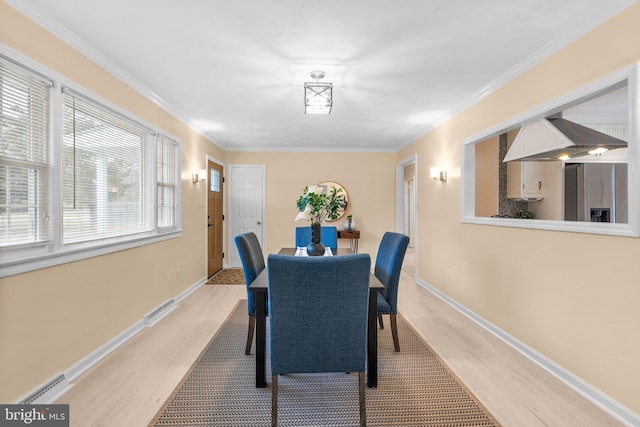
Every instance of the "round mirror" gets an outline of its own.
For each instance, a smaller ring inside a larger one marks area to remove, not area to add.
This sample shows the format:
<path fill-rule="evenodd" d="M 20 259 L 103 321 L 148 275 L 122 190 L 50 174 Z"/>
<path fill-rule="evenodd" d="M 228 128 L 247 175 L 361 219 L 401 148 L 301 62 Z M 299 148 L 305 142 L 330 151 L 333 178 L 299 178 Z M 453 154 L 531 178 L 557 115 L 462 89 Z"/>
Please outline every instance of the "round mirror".
<path fill-rule="evenodd" d="M 344 199 L 344 206 L 338 210 L 338 217 L 334 220 L 326 219 L 325 222 L 334 222 L 338 220 L 343 217 L 347 209 L 348 205 L 348 195 L 345 188 L 341 185 L 335 182 L 329 181 L 323 182 L 318 184 L 323 194 L 329 194 L 334 186 L 337 190 L 343 190 L 337 194 L 343 195 Z"/>

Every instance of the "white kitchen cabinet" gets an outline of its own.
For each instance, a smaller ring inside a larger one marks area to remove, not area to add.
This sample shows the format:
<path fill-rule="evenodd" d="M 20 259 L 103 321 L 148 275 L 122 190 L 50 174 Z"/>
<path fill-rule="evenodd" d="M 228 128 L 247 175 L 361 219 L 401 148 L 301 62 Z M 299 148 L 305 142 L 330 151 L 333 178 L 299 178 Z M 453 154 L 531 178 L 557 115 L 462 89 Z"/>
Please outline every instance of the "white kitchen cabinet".
<path fill-rule="evenodd" d="M 507 164 L 507 198 L 512 199 L 539 199 L 543 197 L 543 182 L 542 163 L 535 161 L 512 161 Z"/>

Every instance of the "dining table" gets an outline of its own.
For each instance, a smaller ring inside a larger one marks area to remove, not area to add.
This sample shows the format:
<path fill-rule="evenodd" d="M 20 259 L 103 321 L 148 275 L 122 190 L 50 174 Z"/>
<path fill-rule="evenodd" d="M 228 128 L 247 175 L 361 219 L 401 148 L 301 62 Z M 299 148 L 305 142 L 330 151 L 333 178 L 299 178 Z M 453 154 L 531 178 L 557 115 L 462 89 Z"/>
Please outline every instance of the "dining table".
<path fill-rule="evenodd" d="M 266 377 L 266 325 L 268 290 L 268 276 L 266 267 L 254 280 L 249 286 L 249 290 L 254 292 L 256 305 L 256 374 L 255 379 L 257 388 L 263 388 L 267 386 Z M 373 273 L 370 273 L 367 330 L 367 387 L 377 387 L 377 367 L 378 363 L 377 350 L 377 293 L 383 290 L 384 286 Z M 337 256 L 346 255 L 355 253 L 349 248 L 334 248 L 330 255 Z M 278 254 L 296 256 L 296 248 L 282 248 Z"/>

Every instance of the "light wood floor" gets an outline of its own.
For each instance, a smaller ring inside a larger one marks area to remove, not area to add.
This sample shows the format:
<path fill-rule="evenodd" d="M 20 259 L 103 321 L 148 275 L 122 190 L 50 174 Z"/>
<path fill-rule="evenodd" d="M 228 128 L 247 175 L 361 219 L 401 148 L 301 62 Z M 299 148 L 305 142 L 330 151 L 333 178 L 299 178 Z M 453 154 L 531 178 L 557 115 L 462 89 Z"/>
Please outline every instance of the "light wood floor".
<path fill-rule="evenodd" d="M 404 263 L 399 296 L 399 310 L 437 353 L 503 426 L 581 426 L 620 426 L 621 424 L 477 325 L 413 281 L 413 255 L 410 250 Z M 244 286 L 207 285 L 199 288 L 181 302 L 177 308 L 154 326 L 144 330 L 75 380 L 73 387 L 55 403 L 70 403 L 71 426 L 83 427 L 88 426 L 146 426 L 152 419 L 195 360 L 239 301 L 247 297 Z"/>

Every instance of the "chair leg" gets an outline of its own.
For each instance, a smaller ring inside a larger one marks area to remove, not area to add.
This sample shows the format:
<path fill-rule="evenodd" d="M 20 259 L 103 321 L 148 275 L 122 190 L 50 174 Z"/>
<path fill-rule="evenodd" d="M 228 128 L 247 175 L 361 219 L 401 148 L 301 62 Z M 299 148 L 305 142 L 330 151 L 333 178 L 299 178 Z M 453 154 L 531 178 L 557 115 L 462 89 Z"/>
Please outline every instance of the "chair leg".
<path fill-rule="evenodd" d="M 278 375 L 272 376 L 271 391 L 272 398 L 271 411 L 272 419 L 271 423 L 272 427 L 277 427 L 278 403 Z"/>
<path fill-rule="evenodd" d="M 396 314 L 391 313 L 393 314 L 390 314 L 390 319 L 392 331 L 392 335 L 393 339 L 395 352 L 400 352 L 399 339 L 398 337 L 397 324 Z"/>
<path fill-rule="evenodd" d="M 378 313 L 378 321 L 380 329 L 384 329 L 383 318 L 382 319 L 382 314 Z"/>
<path fill-rule="evenodd" d="M 360 427 L 366 427 L 366 411 L 365 388 L 365 372 L 359 372 L 359 399 Z"/>
<path fill-rule="evenodd" d="M 249 316 L 248 332 L 247 339 L 246 347 L 245 351 L 245 355 L 249 355 L 251 350 L 253 339 L 255 329 L 256 317 L 254 316 Z"/>

